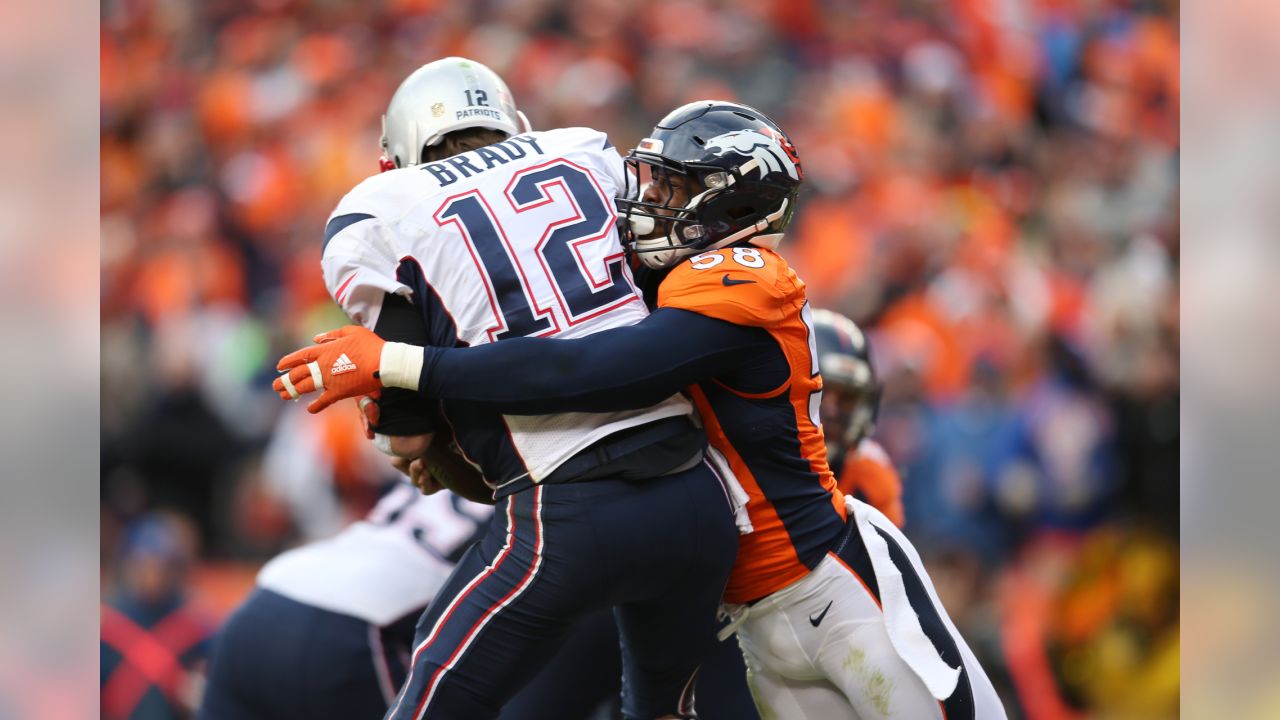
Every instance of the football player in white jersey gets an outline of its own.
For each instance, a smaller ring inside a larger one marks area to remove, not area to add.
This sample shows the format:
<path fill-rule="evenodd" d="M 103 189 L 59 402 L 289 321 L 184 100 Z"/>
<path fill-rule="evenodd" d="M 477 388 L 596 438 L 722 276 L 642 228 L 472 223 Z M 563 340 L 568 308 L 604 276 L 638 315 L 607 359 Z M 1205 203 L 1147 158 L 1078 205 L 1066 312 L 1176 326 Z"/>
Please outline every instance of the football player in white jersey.
<path fill-rule="evenodd" d="M 254 591 L 231 616 L 218 635 L 200 715 L 201 720 L 313 720 L 369 717 L 386 711 L 405 676 L 405 663 L 418 617 L 450 575 L 455 561 L 489 523 L 493 508 L 445 493 L 424 496 L 406 482 L 396 483 L 367 516 L 332 538 L 293 549 L 271 560 L 260 570 Z"/>
<path fill-rule="evenodd" d="M 412 457 L 431 439 L 433 416 L 450 424 L 462 453 L 482 470 L 497 502 L 492 530 L 464 556 L 419 623 L 407 678 L 387 718 L 495 718 L 500 707 L 545 664 L 576 619 L 612 605 L 619 630 L 623 669 L 623 712 L 627 718 L 691 717 L 690 680 L 713 634 L 716 608 L 736 552 L 735 491 L 724 469 L 706 457 L 705 435 L 693 425 L 691 404 L 676 393 L 649 407 L 602 413 L 576 412 L 537 416 L 504 415 L 483 404 L 446 402 L 426 407 L 417 395 L 385 393 L 382 414 L 413 418 L 394 431 L 391 449 Z M 416 375 L 414 345 L 472 346 L 523 336 L 573 337 L 638 322 L 648 313 L 631 277 L 617 233 L 613 198 L 626 186 L 623 160 L 602 133 L 584 128 L 531 132 L 501 79 L 482 64 L 448 57 L 420 68 L 399 87 L 384 118 L 384 172 L 361 183 L 342 200 L 326 226 L 323 271 L 330 293 L 355 322 L 391 341 L 380 365 L 382 376 Z M 347 390 L 365 358 L 311 356 L 305 359 L 314 383 Z M 297 396 L 287 374 L 276 381 L 278 391 Z"/>

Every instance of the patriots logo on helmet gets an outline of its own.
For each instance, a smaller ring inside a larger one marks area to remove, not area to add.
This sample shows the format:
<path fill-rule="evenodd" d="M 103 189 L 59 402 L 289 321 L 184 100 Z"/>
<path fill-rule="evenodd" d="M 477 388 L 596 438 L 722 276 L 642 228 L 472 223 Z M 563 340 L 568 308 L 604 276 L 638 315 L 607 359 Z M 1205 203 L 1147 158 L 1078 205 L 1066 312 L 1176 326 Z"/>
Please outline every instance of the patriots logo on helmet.
<path fill-rule="evenodd" d="M 731 152 L 758 160 L 760 164 L 762 176 L 774 172 L 785 172 L 794 180 L 801 180 L 802 176 L 798 160 L 793 151 L 784 145 L 785 139 L 781 139 L 775 134 L 766 134 L 759 130 L 738 130 L 723 134 L 711 139 L 705 146 L 706 150 L 716 156 L 722 156 Z"/>

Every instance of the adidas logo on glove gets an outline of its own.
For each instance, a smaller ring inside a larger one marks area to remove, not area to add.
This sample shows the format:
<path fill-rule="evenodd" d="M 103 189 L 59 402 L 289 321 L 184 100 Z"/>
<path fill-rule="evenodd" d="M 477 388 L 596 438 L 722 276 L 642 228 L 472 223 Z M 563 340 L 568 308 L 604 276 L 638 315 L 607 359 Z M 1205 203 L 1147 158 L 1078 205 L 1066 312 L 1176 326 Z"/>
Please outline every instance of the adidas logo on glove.
<path fill-rule="evenodd" d="M 354 371 L 358 368 L 349 358 L 346 353 L 342 353 L 335 361 L 331 368 L 331 375 L 335 376 L 344 373 Z"/>

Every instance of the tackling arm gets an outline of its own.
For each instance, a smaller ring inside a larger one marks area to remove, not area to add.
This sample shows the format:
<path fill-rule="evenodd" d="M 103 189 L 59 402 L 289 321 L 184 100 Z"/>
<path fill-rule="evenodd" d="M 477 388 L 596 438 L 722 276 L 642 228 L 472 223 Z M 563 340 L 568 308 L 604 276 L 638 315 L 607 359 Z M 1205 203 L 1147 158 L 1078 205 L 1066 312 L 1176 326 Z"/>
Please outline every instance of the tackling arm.
<path fill-rule="evenodd" d="M 734 368 L 761 349 L 775 346 L 772 337 L 764 329 L 734 324 L 685 310 L 661 308 L 637 325 L 612 329 L 575 339 L 517 338 L 471 348 L 425 348 L 418 390 L 429 397 L 486 403 L 507 414 L 536 414 L 577 411 L 600 412 L 645 408 L 689 386 Z"/>
<path fill-rule="evenodd" d="M 637 325 L 611 329 L 577 339 L 518 338 L 472 348 L 442 348 L 387 341 L 361 326 L 349 326 L 315 336 L 316 344 L 284 356 L 276 367 L 284 373 L 272 385 L 284 400 L 319 391 L 319 396 L 308 405 L 309 412 L 319 412 L 336 401 L 395 387 L 416 390 L 427 397 L 484 404 L 503 414 L 542 414 L 562 412 L 602 412 L 647 408 L 691 385 L 735 370 L 763 352 L 776 351 L 776 342 L 764 328 L 742 325 L 675 308 L 661 308 Z"/>

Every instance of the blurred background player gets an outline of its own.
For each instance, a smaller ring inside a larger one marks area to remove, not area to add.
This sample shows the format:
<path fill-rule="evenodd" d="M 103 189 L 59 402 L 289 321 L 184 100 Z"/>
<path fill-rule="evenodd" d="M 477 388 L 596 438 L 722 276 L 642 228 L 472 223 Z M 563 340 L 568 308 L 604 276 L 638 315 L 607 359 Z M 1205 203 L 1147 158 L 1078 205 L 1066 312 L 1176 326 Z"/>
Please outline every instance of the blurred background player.
<path fill-rule="evenodd" d="M 901 528 L 905 522 L 902 498 L 902 482 L 885 449 L 869 436 L 874 432 L 882 388 L 872 362 L 869 341 L 860 328 L 849 318 L 829 310 L 815 309 L 813 318 L 819 366 L 823 379 L 823 395 L 820 409 L 829 462 L 842 492 L 869 503 Z"/>
<path fill-rule="evenodd" d="M 393 484 L 366 519 L 354 523 L 335 536 L 291 550 L 267 563 L 258 575 L 256 587 L 218 634 L 200 718 L 208 720 L 375 718 L 385 713 L 404 679 L 417 619 L 452 571 L 457 558 L 487 529 L 493 508 L 446 493 L 425 496 L 405 481 Z"/>
<path fill-rule="evenodd" d="M 501 519 L 460 561 L 455 572 L 420 620 L 407 678 L 387 717 L 490 718 L 548 662 L 576 619 L 613 605 L 623 654 L 623 713 L 631 718 L 687 715 L 691 678 L 711 635 L 719 595 L 733 558 L 737 533 L 721 476 L 704 456 L 706 437 L 692 424 L 690 403 L 674 392 L 641 406 L 607 414 L 562 413 L 536 417 L 506 416 L 478 404 L 447 402 L 440 407 L 464 455 L 480 467 Z M 479 63 L 452 56 L 426 65 L 411 74 L 394 93 L 384 120 L 384 173 L 368 178 L 340 201 L 327 226 L 322 266 L 331 294 L 363 334 L 446 345 L 492 344 L 526 335 L 578 335 L 637 322 L 647 313 L 623 259 L 612 198 L 626 183 L 622 159 L 604 134 L 585 128 L 531 132 L 501 78 Z M 417 374 L 422 355 L 400 341 L 382 344 L 397 360 L 346 353 L 327 355 L 339 342 L 295 352 L 281 361 L 275 386 L 283 398 L 321 390 L 308 409 L 315 412 L 349 389 L 360 395 L 382 389 L 368 373 L 377 367 L 391 389 Z M 391 449 L 408 458 L 421 452 L 402 436 Z M 415 436 L 425 444 L 437 428 L 427 426 Z M 323 343 L 345 335 L 345 330 L 316 338 Z"/>
<path fill-rule="evenodd" d="M 516 338 L 475 348 L 397 347 L 355 326 L 321 336 L 322 345 L 292 353 L 279 364 L 300 392 L 318 388 L 306 361 L 326 367 L 342 358 L 354 359 L 353 377 L 334 389 L 322 372 L 324 391 L 311 409 L 387 384 L 436 397 L 490 403 L 508 413 L 611 411 L 642 406 L 688 386 L 715 449 L 724 455 L 747 493 L 751 532 L 743 536 L 724 600 L 733 621 L 721 636 L 737 630 L 756 704 L 763 717 L 891 717 L 1003 718 L 1005 710 L 981 667 L 944 612 L 912 546 L 885 517 L 835 488 L 817 414 L 822 390 L 810 313 L 803 284 L 777 253 L 804 175 L 796 149 L 778 125 L 751 107 L 718 101 L 697 101 L 672 110 L 627 157 L 634 178 L 643 183 L 636 199 L 623 194 L 628 251 L 655 273 L 657 309 L 641 322 L 575 339 Z M 408 378 L 394 369 L 396 352 L 413 353 L 418 374 Z"/>
<path fill-rule="evenodd" d="M 188 601 L 188 571 L 197 551 L 196 531 L 184 517 L 156 512 L 137 519 L 126 530 L 125 542 L 120 560 L 118 589 L 101 605 L 101 714 L 105 720 L 165 720 L 191 717 L 199 705 L 213 624 L 206 610 Z"/>

